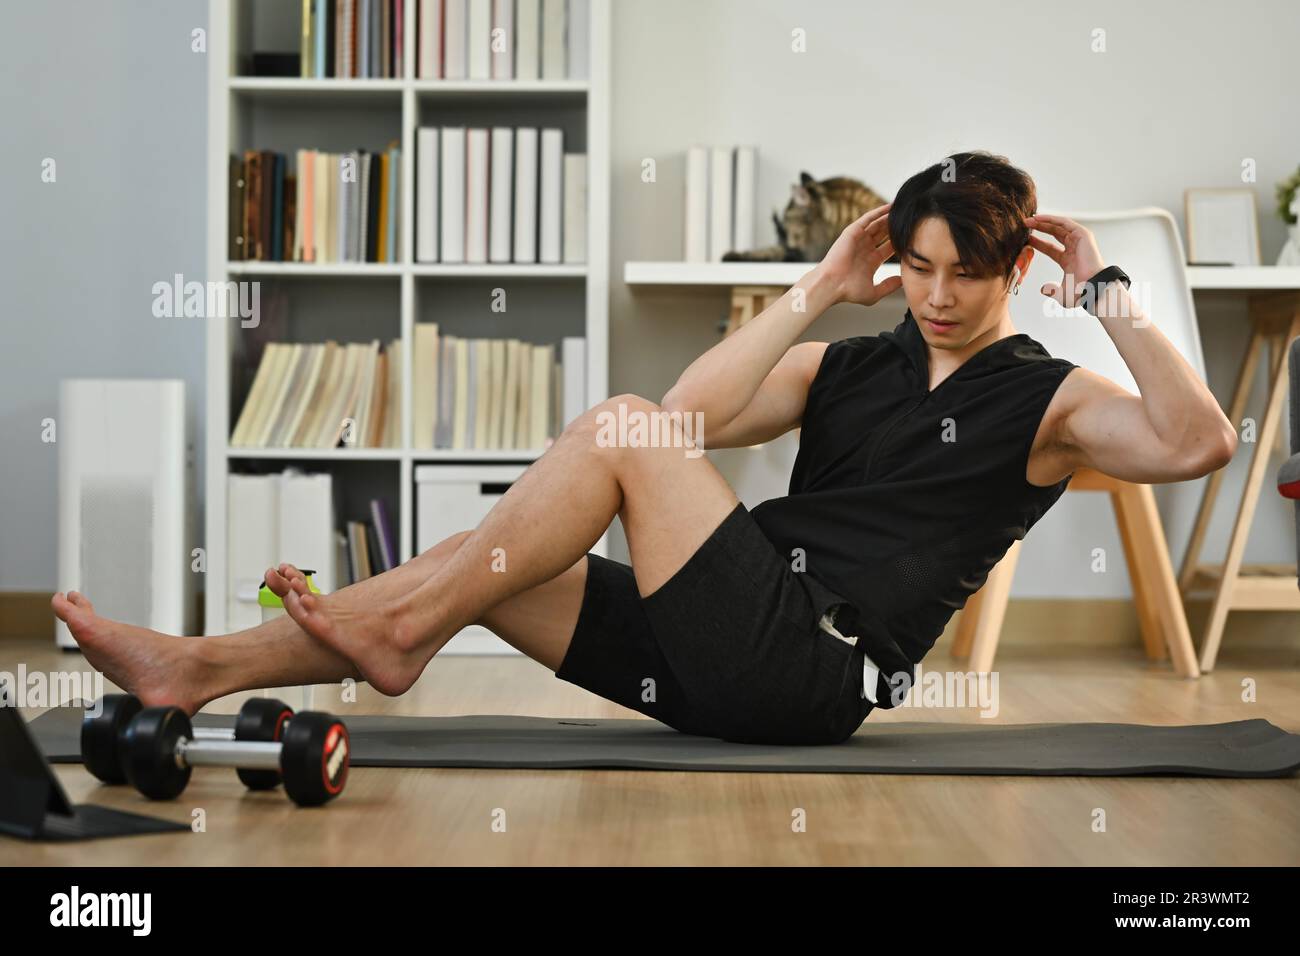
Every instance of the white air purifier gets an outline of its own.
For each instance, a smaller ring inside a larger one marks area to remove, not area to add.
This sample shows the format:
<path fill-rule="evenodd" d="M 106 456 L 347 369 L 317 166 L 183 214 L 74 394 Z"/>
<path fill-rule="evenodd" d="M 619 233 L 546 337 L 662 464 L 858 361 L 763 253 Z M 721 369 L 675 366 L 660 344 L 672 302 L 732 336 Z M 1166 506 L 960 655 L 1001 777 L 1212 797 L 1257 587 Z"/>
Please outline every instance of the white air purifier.
<path fill-rule="evenodd" d="M 194 634 L 196 581 L 205 564 L 196 564 L 192 509 L 194 480 L 193 446 L 187 441 L 185 383 L 181 380 L 78 379 L 62 381 L 56 436 L 59 464 L 59 542 L 57 591 L 79 590 L 89 598 L 101 616 L 174 634 Z M 65 649 L 77 646 L 65 624 L 56 619 L 56 642 Z"/>

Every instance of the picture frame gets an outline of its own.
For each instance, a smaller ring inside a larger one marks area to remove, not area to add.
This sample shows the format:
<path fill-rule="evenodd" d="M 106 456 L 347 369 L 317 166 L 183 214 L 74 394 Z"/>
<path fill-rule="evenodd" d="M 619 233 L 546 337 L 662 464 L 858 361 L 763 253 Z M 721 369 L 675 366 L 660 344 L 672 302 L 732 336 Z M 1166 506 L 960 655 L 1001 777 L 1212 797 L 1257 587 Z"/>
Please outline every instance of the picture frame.
<path fill-rule="evenodd" d="M 1258 221 L 1254 191 L 1247 187 L 1224 187 L 1220 188 L 1188 188 L 1184 194 L 1188 265 L 1259 266 L 1261 262 Z"/>

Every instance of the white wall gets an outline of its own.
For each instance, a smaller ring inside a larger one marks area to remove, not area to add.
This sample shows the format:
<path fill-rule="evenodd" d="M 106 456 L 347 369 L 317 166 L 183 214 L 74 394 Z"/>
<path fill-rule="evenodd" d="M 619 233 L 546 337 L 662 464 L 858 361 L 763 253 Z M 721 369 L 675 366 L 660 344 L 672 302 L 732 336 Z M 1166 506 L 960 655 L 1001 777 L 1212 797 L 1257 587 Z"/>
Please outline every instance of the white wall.
<path fill-rule="evenodd" d="M 760 149 L 760 239 L 771 240 L 770 209 L 783 204 L 797 173 L 857 175 L 888 198 L 911 173 L 957 149 L 983 148 L 1002 153 L 1036 177 L 1043 207 L 1082 209 L 1157 204 L 1181 218 L 1184 187 L 1236 185 L 1242 157 L 1257 159 L 1262 252 L 1271 263 L 1284 237 L 1273 210 L 1273 185 L 1300 163 L 1300 125 L 1296 124 L 1293 39 L 1300 34 L 1300 7 L 1286 0 L 1213 5 L 1171 2 L 1005 3 L 993 7 L 946 0 L 921 5 L 779 0 L 614 0 L 611 389 L 660 398 L 685 366 L 714 342 L 727 305 L 721 297 L 629 293 L 621 278 L 625 260 L 681 257 L 682 154 L 691 143 L 752 143 Z M 190 29 L 207 21 L 202 0 L 46 0 L 7 5 L 0 37 L 0 278 L 5 294 L 0 353 L 0 590 L 52 590 L 55 584 L 56 448 L 40 442 L 40 421 L 56 414 L 58 378 L 80 376 L 176 376 L 187 380 L 193 417 L 204 389 L 202 329 L 191 320 L 159 320 L 150 316 L 151 284 L 176 272 L 201 275 L 204 255 L 206 63 L 189 48 Z M 1016 580 L 1016 595 L 1128 594 L 1124 573 L 1090 575 L 1078 548 L 1098 544 L 1120 554 L 1105 508 L 1093 496 L 1070 495 L 1030 534 Z M 710 453 L 748 504 L 785 492 L 793 436 L 766 448 Z M 1240 303 L 1197 297 L 1212 388 L 1225 396 L 1246 339 Z M 1277 495 L 1264 494 L 1247 560 L 1290 559 L 1290 516 Z M 831 339 L 893 327 L 903 309 L 891 302 L 869 311 L 840 307 L 811 328 L 809 338 Z M 1190 529 L 1196 486 L 1158 489 L 1177 561 Z M 57 160 L 58 183 L 40 183 L 40 163 L 48 155 Z M 658 159 L 658 183 L 639 181 L 644 156 Z M 1109 53 L 1090 53 L 1091 30 L 1106 29 Z M 1229 514 L 1215 522 L 1209 550 L 1222 549 Z M 1225 493 L 1236 495 L 1246 461 L 1231 467 Z M 795 27 L 806 30 L 808 53 L 790 52 Z M 613 554 L 627 560 L 619 531 Z"/>
<path fill-rule="evenodd" d="M 857 176 L 888 199 L 911 174 L 957 150 L 982 148 L 1005 156 L 1035 177 L 1041 208 L 1082 210 L 1157 205 L 1171 210 L 1182 229 L 1184 188 L 1240 185 L 1240 161 L 1252 156 L 1258 163 L 1257 197 L 1264 262 L 1273 263 L 1286 235 L 1273 200 L 1274 185 L 1300 164 L 1300 124 L 1296 123 L 1293 40 L 1300 35 L 1300 5 L 1284 0 L 1222 4 L 1172 2 L 1041 3 L 1018 0 L 990 5 L 944 0 L 923 4 L 746 0 L 617 0 L 615 21 L 612 204 L 611 389 L 660 398 L 688 363 L 719 340 L 716 325 L 728 307 L 723 294 L 689 295 L 630 290 L 621 280 L 624 261 L 682 258 L 683 152 L 692 144 L 753 144 L 759 149 L 759 242 L 775 241 L 770 211 L 783 208 L 797 174 Z M 1026 538 L 1012 593 L 1017 596 L 1129 595 L 1118 534 L 1104 496 L 1072 492 Z M 1248 334 L 1241 298 L 1196 296 L 1211 389 L 1226 403 Z M 784 493 L 795 449 L 793 434 L 761 450 L 735 449 L 709 453 L 747 505 Z M 1294 562 L 1294 524 L 1289 504 L 1265 488 L 1246 560 Z M 816 322 L 803 338 L 829 340 L 894 328 L 906 307 L 900 295 L 869 310 L 841 305 Z M 1203 482 L 1156 488 L 1176 564 L 1185 550 Z M 1230 507 L 1217 512 L 1203 560 L 1221 557 L 1230 527 Z M 1238 497 L 1250 447 L 1243 444 L 1224 484 L 1224 500 Z M 1093 546 L 1107 548 L 1111 574 L 1092 574 L 1088 564 Z M 657 160 L 658 183 L 640 181 L 644 157 Z M 1093 29 L 1106 30 L 1107 53 L 1091 53 Z M 791 52 L 795 28 L 805 30 L 807 53 Z M 1251 413 L 1262 418 L 1263 387 L 1256 387 Z"/>

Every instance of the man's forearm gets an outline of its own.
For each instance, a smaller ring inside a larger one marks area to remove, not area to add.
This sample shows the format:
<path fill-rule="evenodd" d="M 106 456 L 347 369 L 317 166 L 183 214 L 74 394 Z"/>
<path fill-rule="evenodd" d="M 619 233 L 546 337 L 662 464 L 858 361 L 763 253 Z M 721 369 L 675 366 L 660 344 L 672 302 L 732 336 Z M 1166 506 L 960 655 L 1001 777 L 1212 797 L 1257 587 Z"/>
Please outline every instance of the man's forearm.
<path fill-rule="evenodd" d="M 768 374 L 794 342 L 836 299 L 836 291 L 821 269 L 815 267 L 772 305 L 691 363 L 664 397 L 662 403 L 665 409 L 704 413 L 705 419 L 712 423 L 728 423 L 747 406 Z"/>
<path fill-rule="evenodd" d="M 1217 400 L 1170 341 L 1141 311 L 1138 305 L 1120 283 L 1110 283 L 1103 288 L 1097 303 L 1097 316 L 1116 346 L 1137 383 L 1148 421 L 1167 447 L 1178 449 L 1194 457 L 1222 446 L 1225 431 L 1234 432 Z"/>

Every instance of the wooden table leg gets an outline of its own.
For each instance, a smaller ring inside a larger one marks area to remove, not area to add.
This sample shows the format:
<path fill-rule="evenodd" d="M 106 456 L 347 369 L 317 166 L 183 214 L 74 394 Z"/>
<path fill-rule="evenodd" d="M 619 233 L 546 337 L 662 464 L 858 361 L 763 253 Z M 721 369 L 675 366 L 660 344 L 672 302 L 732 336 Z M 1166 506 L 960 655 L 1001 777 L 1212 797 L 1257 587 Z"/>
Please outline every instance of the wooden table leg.
<path fill-rule="evenodd" d="M 1276 296 L 1260 297 L 1252 296 L 1252 317 L 1258 331 L 1270 340 L 1269 386 L 1264 417 L 1255 441 L 1242 498 L 1230 537 L 1226 557 L 1217 581 L 1201 653 L 1200 667 L 1207 672 L 1213 669 L 1224 631 L 1227 615 L 1234 605 L 1234 592 L 1242 578 L 1241 567 L 1249 532 L 1262 489 L 1267 482 L 1267 473 L 1276 432 L 1280 426 L 1288 382 L 1286 355 L 1291 340 L 1300 334 L 1300 297 L 1288 297 L 1282 307 L 1290 313 L 1289 317 L 1283 311 L 1279 322 L 1278 301 Z"/>

